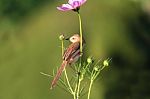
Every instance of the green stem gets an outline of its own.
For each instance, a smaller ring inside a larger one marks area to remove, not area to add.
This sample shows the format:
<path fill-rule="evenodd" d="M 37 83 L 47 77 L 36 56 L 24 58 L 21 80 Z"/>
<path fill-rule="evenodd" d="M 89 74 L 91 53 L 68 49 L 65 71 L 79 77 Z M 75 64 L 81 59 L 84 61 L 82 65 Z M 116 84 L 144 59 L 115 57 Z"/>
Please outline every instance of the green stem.
<path fill-rule="evenodd" d="M 76 95 L 77 93 L 77 99 L 79 99 L 80 89 L 80 87 L 81 81 L 79 77 L 78 85 L 77 86 L 77 90 Z"/>
<path fill-rule="evenodd" d="M 64 69 L 66 80 L 69 88 L 72 94 L 74 95 L 74 92 L 70 84 L 67 74 L 66 69 Z"/>
<path fill-rule="evenodd" d="M 93 84 L 93 80 L 91 80 L 88 92 L 88 99 L 90 99 L 91 89 Z"/>
<path fill-rule="evenodd" d="M 80 87 L 82 79 L 80 79 L 80 74 L 78 74 L 77 77 L 77 82 L 74 90 L 76 97 L 76 99 L 79 99 L 80 89 Z"/>
<path fill-rule="evenodd" d="M 103 65 L 100 70 L 101 72 L 105 67 L 105 65 Z"/>
<path fill-rule="evenodd" d="M 73 97 L 75 99 L 76 99 L 76 96 L 74 92 Z"/>
<path fill-rule="evenodd" d="M 61 50 L 62 56 L 63 58 L 64 50 L 64 42 L 65 41 L 61 40 Z"/>
<path fill-rule="evenodd" d="M 83 39 L 82 34 L 82 22 L 81 17 L 79 11 L 78 14 L 79 21 L 80 31 L 80 51 L 82 55 L 82 41 L 83 43 L 82 37 Z"/>
<path fill-rule="evenodd" d="M 79 11 L 77 11 L 79 20 L 79 24 L 80 34 L 80 54 L 81 52 L 80 60 L 80 64 L 78 69 L 80 70 L 80 69 L 82 65 L 82 56 L 83 50 L 82 52 L 83 48 L 82 49 L 83 45 L 82 42 L 83 44 L 83 38 L 82 33 L 83 35 L 82 30 L 82 21 Z"/>

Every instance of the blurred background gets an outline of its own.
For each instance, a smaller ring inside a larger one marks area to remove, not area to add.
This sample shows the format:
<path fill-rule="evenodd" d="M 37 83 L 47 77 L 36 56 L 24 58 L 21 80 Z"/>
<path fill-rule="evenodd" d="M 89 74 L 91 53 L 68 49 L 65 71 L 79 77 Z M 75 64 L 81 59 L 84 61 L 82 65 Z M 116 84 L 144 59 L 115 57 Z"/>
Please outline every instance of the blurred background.
<path fill-rule="evenodd" d="M 0 0 L 0 99 L 58 99 L 62 97 L 69 99 L 73 98 L 68 93 L 57 87 L 51 91 L 49 90 L 50 86 L 51 78 L 41 75 L 40 72 L 51 74 L 54 69 L 61 64 L 61 55 L 60 42 L 58 38 L 61 33 L 68 35 L 79 32 L 78 19 L 77 15 L 71 11 L 65 13 L 57 10 L 56 7 L 62 3 L 64 3 L 68 0 Z M 97 59 L 111 57 L 112 61 L 109 68 L 106 68 L 95 83 L 92 89 L 91 99 L 150 99 L 150 26 L 150 0 L 87 0 L 87 2 L 81 9 L 81 13 L 83 25 L 84 36 L 86 40 L 85 56 L 93 55 Z"/>

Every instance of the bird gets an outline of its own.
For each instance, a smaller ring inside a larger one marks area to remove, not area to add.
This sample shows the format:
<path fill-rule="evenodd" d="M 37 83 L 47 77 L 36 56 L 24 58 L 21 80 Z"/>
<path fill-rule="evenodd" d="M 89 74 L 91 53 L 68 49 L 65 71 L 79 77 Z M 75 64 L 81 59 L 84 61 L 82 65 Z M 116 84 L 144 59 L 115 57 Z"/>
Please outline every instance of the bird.
<path fill-rule="evenodd" d="M 82 53 L 80 51 L 80 39 L 81 41 L 79 34 L 75 34 L 69 38 L 65 39 L 67 40 L 70 40 L 71 44 L 67 47 L 63 55 L 62 59 L 63 59 L 62 63 L 53 79 L 51 83 L 51 88 L 49 89 L 53 89 L 57 83 L 57 82 L 59 79 L 64 70 L 67 65 L 70 65 L 74 63 L 78 60 Z M 82 41 L 82 45 L 86 44 L 85 43 L 85 40 L 83 39 L 82 38 L 83 43 Z"/>

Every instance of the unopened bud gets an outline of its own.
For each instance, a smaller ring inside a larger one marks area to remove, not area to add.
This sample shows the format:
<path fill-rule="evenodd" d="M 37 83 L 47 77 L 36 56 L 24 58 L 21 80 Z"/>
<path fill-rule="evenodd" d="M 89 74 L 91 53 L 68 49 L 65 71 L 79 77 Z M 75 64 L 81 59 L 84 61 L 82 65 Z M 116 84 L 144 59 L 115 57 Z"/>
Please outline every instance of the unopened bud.
<path fill-rule="evenodd" d="M 108 60 L 104 60 L 103 63 L 104 66 L 109 66 L 109 61 Z"/>
<path fill-rule="evenodd" d="M 99 67 L 94 67 L 95 72 L 96 71 L 99 71 Z"/>
<path fill-rule="evenodd" d="M 63 34 L 59 36 L 60 41 L 61 40 L 64 40 L 65 38 Z"/>
<path fill-rule="evenodd" d="M 92 58 L 90 56 L 88 59 L 87 57 L 87 62 L 90 63 L 92 63 Z"/>

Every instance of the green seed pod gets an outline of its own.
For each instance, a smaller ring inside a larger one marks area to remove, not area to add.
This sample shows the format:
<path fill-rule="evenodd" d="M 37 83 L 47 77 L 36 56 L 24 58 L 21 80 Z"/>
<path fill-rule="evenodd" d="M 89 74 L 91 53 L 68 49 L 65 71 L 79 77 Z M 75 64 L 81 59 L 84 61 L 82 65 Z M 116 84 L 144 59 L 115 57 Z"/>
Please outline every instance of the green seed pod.
<path fill-rule="evenodd" d="M 60 41 L 61 40 L 64 40 L 65 38 L 63 34 L 59 36 Z"/>
<path fill-rule="evenodd" d="M 97 67 L 94 67 L 95 72 L 96 71 L 99 71 L 99 67 L 95 66 Z"/>
<path fill-rule="evenodd" d="M 92 58 L 90 56 L 88 59 L 87 57 L 87 62 L 90 63 L 92 63 Z"/>
<path fill-rule="evenodd" d="M 108 60 L 104 60 L 103 63 L 104 66 L 109 66 L 109 61 Z"/>

